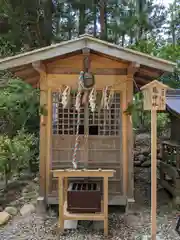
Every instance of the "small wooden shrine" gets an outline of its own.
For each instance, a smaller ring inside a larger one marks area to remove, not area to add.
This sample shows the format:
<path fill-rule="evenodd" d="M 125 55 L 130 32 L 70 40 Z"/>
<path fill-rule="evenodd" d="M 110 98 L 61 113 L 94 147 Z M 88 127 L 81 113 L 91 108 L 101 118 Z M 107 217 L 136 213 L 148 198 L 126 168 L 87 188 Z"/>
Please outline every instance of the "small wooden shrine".
<path fill-rule="evenodd" d="M 111 169 L 115 171 L 114 176 L 109 179 L 109 204 L 114 205 L 123 205 L 134 201 L 133 147 L 133 130 L 131 117 L 125 113 L 128 104 L 132 102 L 134 86 L 140 87 L 168 72 L 173 72 L 175 67 L 174 63 L 147 55 L 133 50 L 128 49 L 94 38 L 89 35 L 83 35 L 77 39 L 71 40 L 0 60 L 0 70 L 8 69 L 13 73 L 34 87 L 40 88 L 40 105 L 45 111 L 41 113 L 40 136 L 40 195 L 46 204 L 58 204 L 58 183 L 57 179 L 53 174 L 54 170 L 70 168 L 96 170 L 100 168 L 103 170 Z M 68 184 L 75 180 L 70 178 Z M 96 176 L 93 181 L 97 180 Z"/>
<path fill-rule="evenodd" d="M 180 89 L 175 89 L 177 90 L 168 90 L 167 95 L 167 103 L 166 110 L 168 111 L 170 119 L 170 135 L 169 139 L 162 142 L 162 159 L 160 162 L 160 179 L 162 186 L 168 190 L 172 195 L 174 198 L 176 204 L 180 206 Z"/>

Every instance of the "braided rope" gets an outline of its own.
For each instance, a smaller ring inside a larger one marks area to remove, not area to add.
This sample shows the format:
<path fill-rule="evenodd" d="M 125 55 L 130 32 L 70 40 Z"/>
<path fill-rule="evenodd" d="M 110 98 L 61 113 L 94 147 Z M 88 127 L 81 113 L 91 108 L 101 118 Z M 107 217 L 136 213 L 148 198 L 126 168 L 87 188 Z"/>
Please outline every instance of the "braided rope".
<path fill-rule="evenodd" d="M 82 70 L 80 73 L 79 79 L 79 83 L 78 92 L 76 98 L 75 104 L 75 108 L 78 113 L 77 121 L 76 134 L 75 144 L 73 154 L 72 160 L 73 168 L 76 169 L 77 169 L 77 152 L 79 145 L 79 138 L 80 138 L 79 134 L 80 118 L 80 114 L 81 100 L 82 90 L 89 90 L 92 88 L 86 88 L 83 81 L 83 76 L 84 72 Z M 95 109 L 95 106 L 92 106 L 93 109 Z"/>
<path fill-rule="evenodd" d="M 75 169 L 77 169 L 77 152 L 79 145 L 79 136 L 80 138 L 79 133 L 80 119 L 80 110 L 78 113 L 77 125 L 76 132 L 75 146 L 74 147 L 73 158 L 72 162 L 74 170 Z"/>
<path fill-rule="evenodd" d="M 80 108 L 81 94 L 81 90 L 79 86 L 77 97 L 76 95 L 76 100 L 75 107 L 78 113 L 77 121 L 76 134 L 75 144 L 74 149 L 72 161 L 73 167 L 75 169 L 77 169 L 77 152 L 79 145 L 79 136 L 80 138 L 79 134 L 80 118 Z"/>

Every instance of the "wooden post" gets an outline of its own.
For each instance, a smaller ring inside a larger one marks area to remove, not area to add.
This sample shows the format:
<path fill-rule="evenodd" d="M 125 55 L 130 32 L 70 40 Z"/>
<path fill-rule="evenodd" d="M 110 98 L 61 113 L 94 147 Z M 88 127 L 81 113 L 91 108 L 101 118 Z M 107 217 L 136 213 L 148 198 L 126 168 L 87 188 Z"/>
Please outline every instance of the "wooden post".
<path fill-rule="evenodd" d="M 151 112 L 151 238 L 152 240 L 156 240 L 156 217 L 157 199 L 157 177 L 156 173 L 157 165 L 157 114 L 156 109 L 152 109 Z"/>
<path fill-rule="evenodd" d="M 47 151 L 46 168 L 46 195 L 48 195 L 48 194 L 51 189 L 52 179 L 50 179 L 50 177 L 52 174 L 50 171 L 50 165 L 52 160 L 51 156 L 52 156 L 51 148 L 52 150 L 52 92 L 51 88 L 48 88 L 47 99 L 47 108 L 48 112 L 47 121 Z"/>
<path fill-rule="evenodd" d="M 104 200 L 104 207 L 103 205 L 104 211 L 104 217 L 105 215 L 104 222 L 104 235 L 107 236 L 108 236 L 108 177 L 104 177 L 103 180 L 103 186 L 104 190 L 103 188 Z"/>
<path fill-rule="evenodd" d="M 63 177 L 60 177 L 58 180 L 59 196 L 59 222 L 60 232 L 62 233 L 64 230 L 64 211 L 63 213 L 64 205 L 64 197 L 63 182 Z"/>
<path fill-rule="evenodd" d="M 157 199 L 157 147 L 157 110 L 165 110 L 166 108 L 166 92 L 168 88 L 167 86 L 162 83 L 157 81 L 158 80 L 155 80 L 151 82 L 140 88 L 143 92 L 144 100 L 144 110 L 151 110 L 151 238 L 152 240 L 156 240 L 156 219 Z"/>
<path fill-rule="evenodd" d="M 44 117 L 43 125 L 41 121 L 40 122 L 40 143 L 39 147 L 40 153 L 39 170 L 40 176 L 40 186 L 39 190 L 40 198 L 41 200 L 43 196 L 43 200 L 45 199 L 46 195 L 46 153 L 45 149 L 47 148 L 46 144 L 47 134 L 46 117 Z M 40 105 L 46 108 L 47 106 L 47 79 L 46 68 L 44 64 L 40 61 L 39 61 L 31 63 L 33 67 L 40 75 L 39 81 L 40 93 Z M 42 117 L 41 115 L 41 119 L 42 121 Z"/>
<path fill-rule="evenodd" d="M 128 154 L 127 149 L 128 151 L 127 144 L 127 134 L 128 130 L 127 129 L 128 127 L 127 122 L 128 124 L 128 119 L 126 114 L 124 112 L 127 108 L 127 85 L 125 82 L 124 87 L 124 89 L 123 89 L 121 97 L 122 115 L 122 152 L 123 170 L 123 195 L 126 196 L 127 196 L 127 191 L 128 185 L 127 187 L 128 177 Z"/>

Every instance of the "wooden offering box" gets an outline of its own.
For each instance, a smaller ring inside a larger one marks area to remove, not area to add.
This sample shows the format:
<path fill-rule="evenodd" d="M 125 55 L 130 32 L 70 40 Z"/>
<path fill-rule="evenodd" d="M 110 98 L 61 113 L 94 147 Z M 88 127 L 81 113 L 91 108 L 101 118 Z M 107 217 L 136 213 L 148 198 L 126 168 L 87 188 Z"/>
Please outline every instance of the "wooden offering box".
<path fill-rule="evenodd" d="M 79 182 L 73 182 L 75 183 L 70 183 L 70 185 L 67 192 L 67 201 L 68 207 L 67 205 L 67 210 L 72 213 L 90 213 L 101 212 L 101 194 L 100 183 L 94 182 L 85 183 Z"/>

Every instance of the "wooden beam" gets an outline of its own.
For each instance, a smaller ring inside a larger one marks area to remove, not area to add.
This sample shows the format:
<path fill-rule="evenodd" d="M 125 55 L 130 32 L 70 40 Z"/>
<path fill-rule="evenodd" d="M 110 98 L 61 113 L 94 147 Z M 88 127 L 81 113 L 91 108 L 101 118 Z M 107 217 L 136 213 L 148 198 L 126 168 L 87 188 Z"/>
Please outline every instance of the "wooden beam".
<path fill-rule="evenodd" d="M 19 71 L 24 70 L 28 68 L 31 68 L 32 67 L 31 64 L 26 64 L 25 66 L 23 63 L 23 65 L 16 67 L 10 68 L 9 70 L 13 73 Z"/>
<path fill-rule="evenodd" d="M 133 62 L 129 64 L 127 71 L 127 75 L 130 76 L 134 76 L 134 74 L 138 71 L 139 71 L 140 66 L 141 65 L 135 62 Z"/>
<path fill-rule="evenodd" d="M 25 81 L 27 81 L 27 79 L 34 78 L 40 79 L 39 78 L 39 74 L 35 72 L 30 73 L 32 74 L 24 75 L 19 75 L 15 73 L 15 77 L 16 76 L 21 79 Z"/>
<path fill-rule="evenodd" d="M 113 68 L 115 69 L 109 68 L 94 68 L 90 70 L 92 71 L 92 73 L 96 75 L 127 75 L 127 68 Z M 77 68 L 65 67 L 67 68 L 53 67 L 48 70 L 48 74 L 69 74 L 67 75 L 71 74 L 71 75 L 75 74 L 79 74 L 82 69 Z"/>
<path fill-rule="evenodd" d="M 33 84 L 37 82 L 38 82 L 39 79 L 36 75 L 35 77 L 31 77 L 26 79 L 25 80 L 26 83 Z"/>
<path fill-rule="evenodd" d="M 19 69 L 21 70 L 14 71 L 15 75 L 16 75 L 23 78 L 24 77 L 31 75 L 35 75 L 36 74 L 37 76 L 37 72 L 33 69 L 35 68 L 29 67 L 31 68 L 26 67 L 28 68 Z"/>
<path fill-rule="evenodd" d="M 35 61 L 37 62 L 33 62 L 32 65 L 35 70 L 40 73 L 45 72 L 46 72 L 46 68 L 44 64 L 43 65 L 42 61 Z"/>
<path fill-rule="evenodd" d="M 163 74 L 163 71 L 155 69 L 152 71 L 152 68 L 144 67 L 142 66 L 139 71 L 140 76 L 142 72 L 142 74 L 148 76 L 152 76 L 152 77 L 156 78 Z"/>
<path fill-rule="evenodd" d="M 150 81 L 154 80 L 158 77 L 160 76 L 158 76 L 154 77 L 150 75 L 146 75 L 139 72 L 138 71 L 135 75 L 136 78 L 145 79 L 143 80 Z"/>
<path fill-rule="evenodd" d="M 56 74 L 47 74 L 47 81 L 48 87 L 52 88 L 54 91 L 54 89 L 58 90 L 62 85 L 67 85 L 71 87 L 73 89 L 77 89 L 78 87 L 78 83 L 79 73 L 75 75 Z M 126 80 L 126 76 L 110 75 L 97 75 L 95 78 L 96 84 L 96 88 L 97 90 L 101 90 L 106 86 L 114 86 L 114 90 L 120 90 L 125 87 L 123 85 Z"/>
<path fill-rule="evenodd" d="M 82 68 L 83 66 L 83 71 L 85 72 L 89 72 L 90 68 L 91 61 L 90 58 L 90 49 L 88 48 L 83 48 L 82 51 L 84 57 L 83 60 L 83 64 Z"/>
<path fill-rule="evenodd" d="M 134 77 L 134 79 L 137 84 L 138 86 L 138 84 L 142 86 L 143 86 L 151 82 L 152 81 L 147 81 L 140 78 L 138 78 Z"/>

